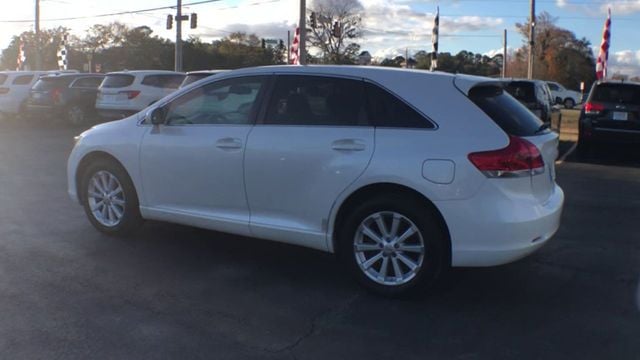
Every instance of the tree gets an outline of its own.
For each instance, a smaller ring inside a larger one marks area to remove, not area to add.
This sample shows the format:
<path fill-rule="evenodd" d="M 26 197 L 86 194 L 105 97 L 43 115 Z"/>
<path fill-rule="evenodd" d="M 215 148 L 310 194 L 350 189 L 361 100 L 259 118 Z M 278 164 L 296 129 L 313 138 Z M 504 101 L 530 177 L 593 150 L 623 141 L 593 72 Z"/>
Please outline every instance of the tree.
<path fill-rule="evenodd" d="M 24 43 L 24 49 L 26 56 L 26 68 L 32 69 L 36 69 L 36 34 L 32 31 L 27 31 L 22 33 L 18 36 L 14 36 L 8 47 L 2 51 L 1 68 L 6 69 L 15 70 L 20 43 Z M 68 33 L 68 29 L 64 27 L 59 27 L 52 29 L 44 29 L 39 32 L 40 51 L 43 69 L 48 70 L 58 69 L 57 53 L 64 35 Z M 70 51 L 68 58 L 70 64 L 69 68 L 81 68 L 83 62 L 75 51 Z M 68 39 L 72 44 L 67 45 L 68 50 L 73 50 L 73 44 L 77 40 L 73 38 Z"/>
<path fill-rule="evenodd" d="M 320 57 L 323 62 L 337 64 L 353 64 L 357 62 L 357 57 L 360 51 L 360 45 L 354 42 L 354 41 L 362 36 L 362 19 L 363 5 L 357 0 L 314 0 L 311 14 L 315 19 L 316 27 L 313 26 L 314 19 L 309 19 L 310 21 L 306 23 L 311 26 L 307 31 L 308 41 L 314 47 L 320 50 Z"/>

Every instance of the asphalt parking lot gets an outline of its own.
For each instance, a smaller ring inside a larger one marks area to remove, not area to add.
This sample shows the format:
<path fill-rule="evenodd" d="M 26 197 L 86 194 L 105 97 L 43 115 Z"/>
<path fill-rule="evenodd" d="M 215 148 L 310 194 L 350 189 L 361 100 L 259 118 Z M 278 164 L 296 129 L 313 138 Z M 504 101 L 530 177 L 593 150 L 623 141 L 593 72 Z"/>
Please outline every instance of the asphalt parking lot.
<path fill-rule="evenodd" d="M 307 249 L 169 224 L 149 222 L 131 239 L 112 239 L 93 230 L 80 207 L 66 195 L 66 159 L 79 128 L 66 128 L 59 124 L 0 120 L 0 358 L 13 359 L 460 359 L 634 359 L 640 358 L 640 230 L 640 148 L 610 149 L 584 159 L 572 154 L 557 168 L 558 181 L 567 195 L 561 228 L 551 242 L 534 255 L 513 264 L 492 268 L 456 269 L 436 292 L 418 298 L 393 300 L 371 296 L 343 274 L 331 255 Z"/>

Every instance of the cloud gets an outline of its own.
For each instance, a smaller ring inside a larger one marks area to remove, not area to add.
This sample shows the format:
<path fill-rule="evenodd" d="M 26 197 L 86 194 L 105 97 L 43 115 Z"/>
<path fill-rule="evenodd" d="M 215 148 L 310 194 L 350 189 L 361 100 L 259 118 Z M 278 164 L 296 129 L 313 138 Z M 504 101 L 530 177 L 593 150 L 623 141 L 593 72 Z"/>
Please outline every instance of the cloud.
<path fill-rule="evenodd" d="M 618 14 L 626 16 L 635 13 L 640 12 L 640 0 L 622 0 L 614 2 L 601 4 L 599 7 L 593 6 L 592 3 L 577 3 L 567 0 L 556 0 L 556 6 L 563 9 L 573 11 L 578 11 L 590 16 L 604 16 L 610 7 L 613 15 Z"/>
<path fill-rule="evenodd" d="M 609 55 L 609 67 L 608 72 L 611 76 L 615 73 L 620 73 L 632 77 L 636 76 L 640 76 L 640 50 L 621 50 L 623 51 L 618 51 Z"/>

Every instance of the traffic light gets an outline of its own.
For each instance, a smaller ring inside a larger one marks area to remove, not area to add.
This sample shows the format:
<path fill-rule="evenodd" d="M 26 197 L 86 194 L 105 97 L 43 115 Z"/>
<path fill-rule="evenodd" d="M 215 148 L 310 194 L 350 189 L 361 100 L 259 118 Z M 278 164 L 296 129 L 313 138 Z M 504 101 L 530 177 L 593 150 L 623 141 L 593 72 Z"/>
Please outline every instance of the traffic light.
<path fill-rule="evenodd" d="M 190 28 L 193 29 L 197 28 L 197 13 L 192 13 L 190 16 Z"/>
<path fill-rule="evenodd" d="M 317 26 L 317 17 L 315 12 L 312 12 L 310 16 L 310 22 L 311 28 L 315 29 Z"/>
<path fill-rule="evenodd" d="M 338 38 L 341 37 L 342 31 L 340 24 L 336 21 L 333 26 L 333 30 L 332 32 L 334 37 Z"/>
<path fill-rule="evenodd" d="M 173 16 L 171 15 L 167 15 L 166 24 L 166 28 L 167 30 L 172 29 L 173 25 Z"/>

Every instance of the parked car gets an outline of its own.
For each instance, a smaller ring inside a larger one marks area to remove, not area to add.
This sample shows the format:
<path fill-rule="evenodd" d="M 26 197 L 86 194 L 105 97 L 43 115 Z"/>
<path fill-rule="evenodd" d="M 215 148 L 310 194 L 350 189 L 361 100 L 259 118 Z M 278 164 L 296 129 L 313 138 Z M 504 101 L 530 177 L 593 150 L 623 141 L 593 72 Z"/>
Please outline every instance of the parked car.
<path fill-rule="evenodd" d="M 64 73 L 72 73 L 78 71 L 72 70 L 66 71 L 0 71 L 0 114 L 7 116 L 15 116 L 21 113 L 25 110 L 26 103 L 25 102 L 29 95 L 29 91 L 31 88 L 41 76 Z"/>
<path fill-rule="evenodd" d="M 349 271 L 367 288 L 390 296 L 429 285 L 451 266 L 490 266 L 511 262 L 530 254 L 545 244 L 559 228 L 564 196 L 554 179 L 558 136 L 504 90 L 495 79 L 401 69 L 348 66 L 275 66 L 235 70 L 179 90 L 132 117 L 94 127 L 78 136 L 68 161 L 68 190 L 71 197 L 83 205 L 90 222 L 105 234 L 120 235 L 135 230 L 143 219 L 160 220 L 299 245 L 335 253 Z"/>
<path fill-rule="evenodd" d="M 576 104 L 580 104 L 582 101 L 582 94 L 579 92 L 567 89 L 560 84 L 556 82 L 552 82 L 548 81 L 547 83 L 551 91 L 552 96 L 554 100 L 553 103 L 559 104 L 563 104 L 566 109 L 572 109 Z"/>
<path fill-rule="evenodd" d="M 504 80 L 505 90 L 519 101 L 537 116 L 537 117 L 550 126 L 554 124 L 559 125 L 561 121 L 561 111 L 556 107 L 554 107 L 554 102 L 549 88 L 545 82 L 540 80 L 514 79 Z"/>
<path fill-rule="evenodd" d="M 201 70 L 195 71 L 187 72 L 185 77 L 180 87 L 180 89 L 196 81 L 221 73 L 226 72 L 231 70 Z"/>
<path fill-rule="evenodd" d="M 640 83 L 607 80 L 594 83 L 580 114 L 579 124 L 578 151 L 583 153 L 589 151 L 593 144 L 605 142 L 616 143 L 635 143 L 640 142 Z"/>
<path fill-rule="evenodd" d="M 139 70 L 137 71 L 127 71 L 107 73 L 98 90 L 98 94 L 96 102 L 96 108 L 100 116 L 104 120 L 109 120 L 120 119 L 136 113 L 176 90 L 178 89 L 186 74 L 172 71 L 152 70 Z"/>
<path fill-rule="evenodd" d="M 80 73 L 76 74 L 65 74 L 45 76 L 41 77 L 34 85 L 30 91 L 26 104 L 27 112 L 32 115 L 61 117 L 73 124 L 81 124 L 95 117 L 95 104 L 98 87 L 104 78 L 104 74 L 95 74 Z"/>

